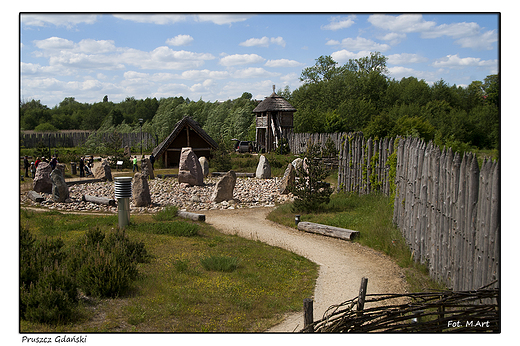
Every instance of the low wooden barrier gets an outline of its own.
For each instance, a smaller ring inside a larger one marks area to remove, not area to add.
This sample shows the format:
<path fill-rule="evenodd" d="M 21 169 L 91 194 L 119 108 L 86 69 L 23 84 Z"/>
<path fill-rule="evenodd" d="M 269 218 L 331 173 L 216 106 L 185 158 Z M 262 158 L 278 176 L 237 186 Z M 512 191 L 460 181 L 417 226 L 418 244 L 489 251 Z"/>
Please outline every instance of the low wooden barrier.
<path fill-rule="evenodd" d="M 327 236 L 341 239 L 346 240 L 352 240 L 356 237 L 359 236 L 359 232 L 353 230 L 320 224 L 308 222 L 298 222 L 298 229 L 302 231 L 319 234 Z"/>

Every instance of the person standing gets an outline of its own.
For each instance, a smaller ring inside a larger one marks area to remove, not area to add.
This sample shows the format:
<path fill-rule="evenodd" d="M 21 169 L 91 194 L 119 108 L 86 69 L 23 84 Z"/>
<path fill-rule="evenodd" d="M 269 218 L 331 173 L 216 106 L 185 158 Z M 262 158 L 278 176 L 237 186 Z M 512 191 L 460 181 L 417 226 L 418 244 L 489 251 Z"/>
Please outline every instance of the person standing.
<path fill-rule="evenodd" d="M 39 157 L 38 156 L 35 162 L 35 167 L 36 169 L 41 161 Z"/>
<path fill-rule="evenodd" d="M 33 180 L 35 177 L 36 169 L 35 164 L 34 162 L 31 162 L 31 173 Z"/>
<path fill-rule="evenodd" d="M 155 158 L 153 154 L 154 153 L 152 153 L 149 158 L 152 168 L 152 170 L 154 170 L 154 166 Z"/>
<path fill-rule="evenodd" d="M 137 160 L 137 156 L 134 156 L 133 161 L 133 172 L 136 171 L 138 171 Z"/>
<path fill-rule="evenodd" d="M 29 164 L 28 157 L 26 156 L 24 156 L 24 165 L 25 173 L 25 177 L 28 177 L 29 175 L 29 169 L 30 165 Z"/>
<path fill-rule="evenodd" d="M 84 157 L 81 157 L 79 163 L 80 177 L 84 177 L 85 176 L 84 169 L 84 165 L 85 165 L 84 161 Z"/>
<path fill-rule="evenodd" d="M 51 170 L 54 170 L 55 169 L 58 162 L 56 156 L 53 156 L 51 161 L 50 162 Z"/>

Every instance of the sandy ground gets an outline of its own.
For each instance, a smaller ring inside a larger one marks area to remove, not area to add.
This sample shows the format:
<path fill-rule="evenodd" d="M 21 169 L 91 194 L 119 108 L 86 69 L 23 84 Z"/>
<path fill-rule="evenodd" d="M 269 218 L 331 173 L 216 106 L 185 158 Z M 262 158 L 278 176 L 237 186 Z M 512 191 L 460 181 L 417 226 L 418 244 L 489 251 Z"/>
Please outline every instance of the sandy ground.
<path fill-rule="evenodd" d="M 321 319 L 325 311 L 332 305 L 354 298 L 358 295 L 362 277 L 368 277 L 367 294 L 386 293 L 405 293 L 407 287 L 402 270 L 388 257 L 376 251 L 351 242 L 314 234 L 306 233 L 277 224 L 265 219 L 272 208 L 252 208 L 247 209 L 208 211 L 204 211 L 206 222 L 223 232 L 261 241 L 273 246 L 277 246 L 301 255 L 318 264 L 320 268 L 313 298 L 314 314 L 314 320 Z M 272 328 L 267 332 L 288 332 L 299 331 L 303 326 L 303 301 L 302 312 L 289 314 L 285 317 L 284 321 Z"/>

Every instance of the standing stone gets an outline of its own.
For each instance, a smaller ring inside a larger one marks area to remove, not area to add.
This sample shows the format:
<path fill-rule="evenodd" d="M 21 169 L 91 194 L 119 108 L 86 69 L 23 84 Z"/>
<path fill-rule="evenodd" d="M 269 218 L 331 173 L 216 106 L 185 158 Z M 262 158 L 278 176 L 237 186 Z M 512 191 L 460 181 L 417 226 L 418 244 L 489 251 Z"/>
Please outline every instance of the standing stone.
<path fill-rule="evenodd" d="M 209 174 L 209 162 L 206 157 L 203 156 L 199 158 L 199 162 L 201 166 L 203 174 L 203 177 L 207 177 Z"/>
<path fill-rule="evenodd" d="M 233 200 L 233 195 L 234 189 L 236 182 L 236 173 L 231 170 L 224 175 L 217 183 L 215 186 L 211 196 L 211 201 L 217 203 L 224 201 Z"/>
<path fill-rule="evenodd" d="M 132 198 L 133 202 L 136 207 L 143 207 L 151 205 L 151 197 L 148 182 L 147 176 L 141 173 L 137 172 L 134 176 L 132 184 Z"/>
<path fill-rule="evenodd" d="M 200 163 L 197 157 L 193 151 L 191 147 L 184 147 L 181 151 L 179 166 L 178 183 L 186 183 L 190 185 L 196 185 L 203 186 L 203 177 L 202 168 Z"/>
<path fill-rule="evenodd" d="M 51 172 L 50 176 L 52 183 L 52 197 L 55 202 L 65 202 L 69 197 L 69 189 L 66 183 L 62 171 L 57 168 Z"/>
<path fill-rule="evenodd" d="M 296 171 L 294 167 L 291 163 L 289 163 L 286 169 L 280 186 L 280 190 L 279 190 L 281 194 L 287 194 L 291 191 L 289 191 L 290 187 L 293 187 L 295 183 Z"/>
<path fill-rule="evenodd" d="M 50 176 L 52 169 L 49 163 L 44 162 L 40 162 L 36 170 L 35 177 L 33 181 L 33 190 L 37 192 L 44 193 L 52 193 L 52 182 Z"/>
<path fill-rule="evenodd" d="M 271 168 L 269 163 L 267 159 L 264 155 L 261 155 L 259 161 L 256 171 L 256 178 L 263 179 L 267 179 L 271 178 Z"/>
<path fill-rule="evenodd" d="M 130 157 L 131 155 L 130 147 L 128 145 L 124 147 L 124 154 L 122 154 L 126 157 Z"/>
<path fill-rule="evenodd" d="M 149 179 L 154 179 L 154 174 L 151 163 L 149 159 L 150 158 L 142 158 L 141 162 L 141 166 L 142 172 L 145 176 L 151 178 Z"/>
<path fill-rule="evenodd" d="M 112 181 L 112 177 L 110 165 L 106 159 L 104 159 L 100 164 L 95 166 L 94 173 L 94 178 L 96 179 L 100 179 L 103 181 Z"/>

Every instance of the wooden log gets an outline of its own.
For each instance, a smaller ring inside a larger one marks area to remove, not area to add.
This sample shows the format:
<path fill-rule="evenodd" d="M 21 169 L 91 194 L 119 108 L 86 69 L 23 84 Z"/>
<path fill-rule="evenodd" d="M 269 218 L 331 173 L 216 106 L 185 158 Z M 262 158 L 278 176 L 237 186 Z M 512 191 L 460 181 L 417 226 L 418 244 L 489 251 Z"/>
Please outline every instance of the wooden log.
<path fill-rule="evenodd" d="M 314 223 L 308 222 L 298 222 L 298 228 L 299 230 L 328 236 L 345 240 L 351 240 L 358 236 L 359 232 L 357 231 L 336 227 Z"/>
<path fill-rule="evenodd" d="M 365 299 L 367 291 L 368 278 L 364 277 L 363 277 L 361 281 L 361 283 L 358 298 L 357 307 L 357 311 L 360 312 L 364 310 Z"/>
<path fill-rule="evenodd" d="M 28 197 L 35 202 L 40 203 L 44 201 L 45 199 L 41 194 L 33 190 L 29 191 L 28 190 L 27 195 Z"/>
<path fill-rule="evenodd" d="M 82 201 L 90 202 L 92 203 L 105 205 L 112 206 L 116 206 L 116 200 L 107 198 L 105 197 L 100 197 L 85 195 L 82 196 Z"/>
<path fill-rule="evenodd" d="M 190 212 L 182 211 L 178 211 L 177 214 L 180 217 L 189 219 L 195 221 L 200 221 L 205 222 L 205 215 L 203 214 L 199 214 Z"/>

